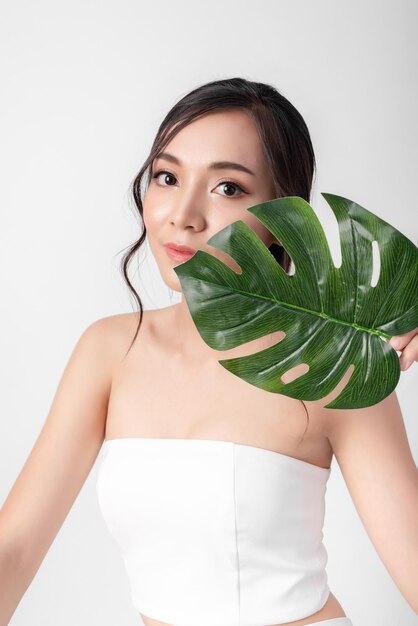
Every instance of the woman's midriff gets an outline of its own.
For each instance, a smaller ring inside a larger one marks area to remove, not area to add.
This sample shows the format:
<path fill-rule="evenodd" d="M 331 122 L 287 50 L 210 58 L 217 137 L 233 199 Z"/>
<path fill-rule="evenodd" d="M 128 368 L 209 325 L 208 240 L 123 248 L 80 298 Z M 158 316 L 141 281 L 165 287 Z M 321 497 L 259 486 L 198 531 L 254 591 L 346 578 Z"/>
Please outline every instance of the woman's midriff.
<path fill-rule="evenodd" d="M 279 624 L 275 626 L 306 626 L 323 620 L 346 616 L 346 615 L 341 605 L 332 593 L 330 593 L 325 605 L 317 612 L 299 620 Z M 140 614 L 144 624 L 144 626 L 174 626 L 168 623 L 159 621 L 147 616 Z"/>

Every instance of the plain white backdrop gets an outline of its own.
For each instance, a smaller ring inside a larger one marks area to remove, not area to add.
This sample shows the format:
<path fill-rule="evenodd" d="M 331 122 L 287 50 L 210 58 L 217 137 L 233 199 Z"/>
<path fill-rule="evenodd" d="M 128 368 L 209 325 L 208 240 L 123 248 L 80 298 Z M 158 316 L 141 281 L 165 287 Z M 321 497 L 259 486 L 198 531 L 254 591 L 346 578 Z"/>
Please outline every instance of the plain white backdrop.
<path fill-rule="evenodd" d="M 119 268 L 121 253 L 138 237 L 139 226 L 132 209 L 128 187 L 148 154 L 157 128 L 169 108 L 188 91 L 208 81 L 235 76 L 273 84 L 297 107 L 308 125 L 316 153 L 318 171 L 311 202 L 331 239 L 334 259 L 338 262 L 338 236 L 333 214 L 319 192 L 331 192 L 348 197 L 385 219 L 418 245 L 418 202 L 416 187 L 418 166 L 417 3 L 413 0 L 285 0 L 187 2 L 117 0 L 2 0 L 0 34 L 1 92 L 0 109 L 0 256 L 2 285 L 0 339 L 1 343 L 0 504 L 4 501 L 41 430 L 62 372 L 83 329 L 98 318 L 134 309 Z M 11 626 L 137 626 L 142 622 L 130 603 L 128 583 L 120 552 L 101 518 L 95 491 L 97 462 L 12 619 Z M 365 532 L 334 458 L 327 491 L 324 540 L 329 556 L 327 571 L 330 586 L 355 626 L 413 626 L 417 619 L 389 575 Z M 164 307 L 179 299 L 171 296 L 148 249 L 133 277 L 146 309 Z M 413 455 L 418 460 L 417 363 L 402 374 L 397 389 Z"/>

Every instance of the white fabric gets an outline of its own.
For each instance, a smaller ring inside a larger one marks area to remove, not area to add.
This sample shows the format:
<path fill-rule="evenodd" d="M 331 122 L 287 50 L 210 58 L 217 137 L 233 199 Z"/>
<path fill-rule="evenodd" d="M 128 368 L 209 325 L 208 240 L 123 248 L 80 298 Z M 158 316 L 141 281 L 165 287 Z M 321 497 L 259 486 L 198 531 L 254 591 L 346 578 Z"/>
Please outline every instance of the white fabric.
<path fill-rule="evenodd" d="M 96 485 L 98 500 L 106 525 L 121 549 L 130 582 L 132 602 L 136 609 L 146 616 L 178 626 L 265 626 L 297 620 L 311 615 L 323 607 L 330 593 L 325 567 L 329 558 L 322 542 L 326 486 L 331 470 L 283 454 L 257 447 L 218 440 L 136 438 L 105 440 Z"/>

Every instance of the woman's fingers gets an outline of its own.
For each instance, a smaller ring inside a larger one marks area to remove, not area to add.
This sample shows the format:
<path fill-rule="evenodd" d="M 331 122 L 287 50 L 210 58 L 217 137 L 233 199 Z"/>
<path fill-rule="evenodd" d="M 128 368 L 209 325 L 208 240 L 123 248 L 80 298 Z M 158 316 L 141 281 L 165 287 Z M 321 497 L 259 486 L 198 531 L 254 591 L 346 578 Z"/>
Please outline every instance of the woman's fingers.
<path fill-rule="evenodd" d="M 400 356 L 400 366 L 402 371 L 404 371 L 410 367 L 413 362 L 418 361 L 418 328 L 417 328 L 409 332 L 401 335 L 394 336 L 389 340 L 389 344 L 396 350 L 402 352 Z"/>

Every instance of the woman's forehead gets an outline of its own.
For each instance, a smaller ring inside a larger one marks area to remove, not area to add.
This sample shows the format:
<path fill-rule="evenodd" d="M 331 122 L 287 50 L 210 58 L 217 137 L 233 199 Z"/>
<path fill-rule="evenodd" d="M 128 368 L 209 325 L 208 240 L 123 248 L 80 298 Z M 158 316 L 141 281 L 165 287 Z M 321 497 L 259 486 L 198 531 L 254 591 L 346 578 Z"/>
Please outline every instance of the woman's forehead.
<path fill-rule="evenodd" d="M 262 147 L 257 128 L 252 119 L 245 112 L 233 110 L 211 113 L 194 120 L 178 132 L 165 147 L 163 152 L 173 155 L 185 166 L 208 166 L 211 162 L 224 161 L 239 162 L 252 171 L 260 167 L 260 160 L 262 160 L 261 166 L 264 166 Z"/>

